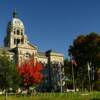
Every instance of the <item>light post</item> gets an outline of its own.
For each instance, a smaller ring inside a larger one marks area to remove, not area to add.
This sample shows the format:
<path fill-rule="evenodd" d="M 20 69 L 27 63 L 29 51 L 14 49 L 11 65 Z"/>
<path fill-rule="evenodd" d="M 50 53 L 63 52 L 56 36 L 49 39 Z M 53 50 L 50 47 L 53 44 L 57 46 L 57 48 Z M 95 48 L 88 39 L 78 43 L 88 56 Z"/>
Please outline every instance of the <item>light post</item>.
<path fill-rule="evenodd" d="M 60 92 L 64 91 L 63 90 L 63 89 L 62 86 L 63 88 L 62 79 L 62 69 L 61 68 L 62 66 L 59 62 L 59 67 L 60 79 Z"/>
<path fill-rule="evenodd" d="M 73 62 L 72 65 L 72 72 L 73 84 L 73 88 L 75 92 L 75 84 L 74 73 Z"/>
<path fill-rule="evenodd" d="M 73 86 L 74 92 L 75 90 L 75 81 L 74 72 L 74 68 L 73 64 L 74 62 L 72 56 L 72 54 L 70 57 L 72 70 L 72 74 Z"/>

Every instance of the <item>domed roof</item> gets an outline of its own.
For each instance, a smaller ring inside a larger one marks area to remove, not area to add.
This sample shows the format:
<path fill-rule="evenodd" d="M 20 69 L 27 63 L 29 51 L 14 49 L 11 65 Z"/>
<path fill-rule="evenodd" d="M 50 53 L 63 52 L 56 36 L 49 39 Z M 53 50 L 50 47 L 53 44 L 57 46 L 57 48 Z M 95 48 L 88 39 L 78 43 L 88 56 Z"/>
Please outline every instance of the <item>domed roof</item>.
<path fill-rule="evenodd" d="M 24 28 L 24 25 L 22 21 L 18 18 L 12 18 L 12 20 L 10 22 L 11 25 L 14 26 L 20 27 Z"/>
<path fill-rule="evenodd" d="M 15 26 L 16 27 L 24 28 L 24 24 L 23 23 L 18 17 L 16 11 L 13 12 L 13 17 L 12 18 L 9 22 L 8 24 L 8 28 Z"/>

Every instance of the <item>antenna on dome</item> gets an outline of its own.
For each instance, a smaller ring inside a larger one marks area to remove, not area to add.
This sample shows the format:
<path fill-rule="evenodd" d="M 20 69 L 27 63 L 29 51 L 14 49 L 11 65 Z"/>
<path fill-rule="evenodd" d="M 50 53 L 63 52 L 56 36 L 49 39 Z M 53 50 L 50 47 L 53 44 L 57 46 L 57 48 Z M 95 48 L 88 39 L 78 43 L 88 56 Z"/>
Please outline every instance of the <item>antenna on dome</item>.
<path fill-rule="evenodd" d="M 14 9 L 13 14 L 13 18 L 17 18 L 18 16 L 16 9 Z"/>

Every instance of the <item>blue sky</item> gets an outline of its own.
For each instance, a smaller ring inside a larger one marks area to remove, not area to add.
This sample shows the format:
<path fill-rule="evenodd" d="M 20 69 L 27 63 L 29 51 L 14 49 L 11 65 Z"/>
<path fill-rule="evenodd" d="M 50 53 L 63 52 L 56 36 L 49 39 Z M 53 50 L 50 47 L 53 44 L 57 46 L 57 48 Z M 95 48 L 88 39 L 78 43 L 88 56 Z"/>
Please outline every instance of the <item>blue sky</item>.
<path fill-rule="evenodd" d="M 45 51 L 49 49 L 54 49 L 52 50 L 57 51 L 63 53 L 67 58 L 69 45 L 71 45 L 73 41 L 78 35 L 83 34 L 87 34 L 91 32 L 96 32 L 100 33 L 100 0 L 0 0 L 0 45 L 3 46 L 3 41 L 4 37 L 6 34 L 6 29 L 8 21 L 11 19 L 12 15 L 12 11 L 16 8 L 17 11 L 19 15 L 19 18 L 24 22 L 25 28 L 25 32 L 27 35 L 31 43 L 36 45 L 38 46 L 40 51 Z"/>

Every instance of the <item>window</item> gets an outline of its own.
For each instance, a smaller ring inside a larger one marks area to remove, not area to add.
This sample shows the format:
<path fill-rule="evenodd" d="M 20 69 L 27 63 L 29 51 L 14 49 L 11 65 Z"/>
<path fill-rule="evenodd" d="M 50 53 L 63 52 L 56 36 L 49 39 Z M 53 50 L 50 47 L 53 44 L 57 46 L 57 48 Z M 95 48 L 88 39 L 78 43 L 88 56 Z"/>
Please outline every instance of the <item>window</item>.
<path fill-rule="evenodd" d="M 23 37 L 21 40 L 22 45 L 24 42 Z"/>
<path fill-rule="evenodd" d="M 20 33 L 19 29 L 18 31 L 17 29 L 17 35 L 21 34 Z"/>
<path fill-rule="evenodd" d="M 14 34 L 16 34 L 16 28 L 14 28 Z"/>
<path fill-rule="evenodd" d="M 28 53 L 25 54 L 26 57 L 30 57 L 30 54 Z"/>
<path fill-rule="evenodd" d="M 28 52 L 24 54 L 24 58 L 25 60 L 29 59 L 30 55 L 31 56 Z"/>
<path fill-rule="evenodd" d="M 21 30 L 21 35 L 23 35 L 23 30 Z"/>
<path fill-rule="evenodd" d="M 20 39 L 17 39 L 17 46 L 20 42 Z"/>
<path fill-rule="evenodd" d="M 16 44 L 16 39 L 14 39 L 14 44 Z"/>
<path fill-rule="evenodd" d="M 22 64 L 23 60 L 23 59 L 24 58 L 20 57 L 20 61 Z"/>
<path fill-rule="evenodd" d="M 15 30 L 14 29 L 14 34 L 16 34 Z"/>

